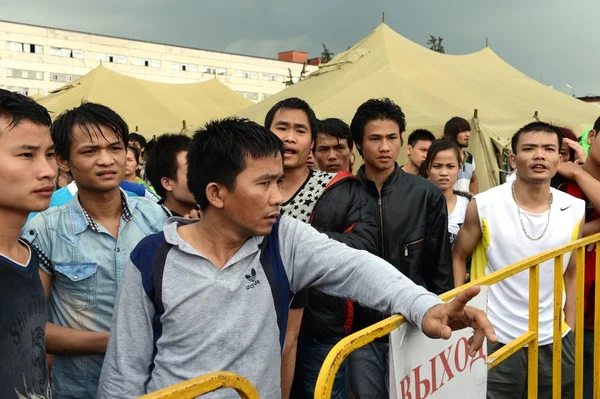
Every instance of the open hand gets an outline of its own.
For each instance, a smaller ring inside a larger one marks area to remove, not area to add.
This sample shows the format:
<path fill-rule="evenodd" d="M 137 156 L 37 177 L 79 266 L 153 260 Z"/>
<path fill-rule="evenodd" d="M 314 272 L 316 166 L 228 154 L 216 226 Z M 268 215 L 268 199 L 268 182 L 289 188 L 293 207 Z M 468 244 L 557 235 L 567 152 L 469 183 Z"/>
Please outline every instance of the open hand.
<path fill-rule="evenodd" d="M 586 155 L 585 150 L 578 142 L 565 137 L 564 139 L 563 137 L 563 142 L 569 146 L 569 148 L 573 150 L 575 155 L 575 159 L 571 160 L 572 161 L 578 163 L 584 163 L 586 160 Z"/>
<path fill-rule="evenodd" d="M 494 343 L 497 342 L 497 337 L 491 324 L 485 313 L 481 310 L 465 305 L 472 299 L 480 293 L 480 286 L 472 286 L 458 294 L 455 299 L 450 302 L 432 307 L 425 315 L 422 323 L 423 331 L 428 335 L 432 337 L 439 337 L 444 339 L 448 339 L 452 336 L 452 331 L 463 329 L 468 327 L 474 329 L 474 334 L 469 340 L 469 354 L 473 357 L 483 344 L 485 338 Z"/>

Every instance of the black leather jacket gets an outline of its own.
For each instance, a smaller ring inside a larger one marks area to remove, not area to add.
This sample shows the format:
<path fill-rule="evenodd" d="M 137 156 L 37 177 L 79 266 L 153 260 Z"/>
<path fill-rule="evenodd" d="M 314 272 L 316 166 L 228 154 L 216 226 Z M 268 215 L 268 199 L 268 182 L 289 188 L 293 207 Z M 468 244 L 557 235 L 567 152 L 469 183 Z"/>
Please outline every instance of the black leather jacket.
<path fill-rule="evenodd" d="M 396 165 L 395 170 L 384 183 L 380 194 L 374 182 L 366 178 L 364 165 L 359 171 L 357 176 L 368 194 L 371 208 L 375 208 L 379 230 L 379 245 L 378 254 L 417 284 L 438 295 L 454 288 L 452 264 L 451 246 L 449 241 L 447 204 L 442 191 L 432 183 L 421 177 L 405 173 Z M 356 331 L 382 320 L 385 316 L 374 310 L 361 307 L 355 304 L 355 314 L 353 330 Z"/>
<path fill-rule="evenodd" d="M 319 231 L 351 247 L 375 253 L 377 245 L 377 227 L 374 210 L 368 206 L 368 198 L 359 181 L 351 174 L 342 172 L 337 175 L 323 193 L 314 208 L 310 224 Z M 353 304 L 348 300 L 327 295 L 315 289 L 309 289 L 308 304 L 304 311 L 300 334 L 300 338 L 344 337 L 351 331 L 353 315 Z"/>

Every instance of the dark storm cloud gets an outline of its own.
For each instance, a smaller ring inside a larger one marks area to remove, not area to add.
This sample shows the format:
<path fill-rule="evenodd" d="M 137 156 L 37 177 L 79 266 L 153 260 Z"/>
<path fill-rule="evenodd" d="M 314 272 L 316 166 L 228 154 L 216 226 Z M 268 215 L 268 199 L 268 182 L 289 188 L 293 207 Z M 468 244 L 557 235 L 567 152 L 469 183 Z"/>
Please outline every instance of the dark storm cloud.
<path fill-rule="evenodd" d="M 411 40 L 424 45 L 430 33 L 444 38 L 446 53 L 463 54 L 480 50 L 488 37 L 490 46 L 500 57 L 531 77 L 564 92 L 571 92 L 564 86 L 568 83 L 574 87 L 577 95 L 600 94 L 600 80 L 597 73 L 600 67 L 600 37 L 599 30 L 600 2 L 596 0 L 531 0 L 526 2 L 518 0 L 460 0 L 456 1 L 438 0 L 407 1 L 391 0 L 218 0 L 132 0 L 122 1 L 30 0 L 26 2 L 4 2 L 0 6 L 0 19 L 16 21 L 173 44 L 270 57 L 276 57 L 277 52 L 291 49 L 308 50 L 311 56 L 318 56 L 322 50 L 321 41 L 336 53 L 354 44 L 373 30 L 381 21 L 381 11 L 385 10 L 386 22 L 390 27 Z"/>

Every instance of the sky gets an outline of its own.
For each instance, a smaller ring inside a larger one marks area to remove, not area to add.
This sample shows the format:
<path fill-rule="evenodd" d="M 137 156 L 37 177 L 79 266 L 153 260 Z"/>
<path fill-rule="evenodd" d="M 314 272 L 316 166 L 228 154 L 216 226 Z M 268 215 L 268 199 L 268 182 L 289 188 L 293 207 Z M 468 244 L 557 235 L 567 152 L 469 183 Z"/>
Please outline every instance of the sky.
<path fill-rule="evenodd" d="M 72 0 L 27 0 L 0 2 L 0 19 L 46 26 L 177 45 L 275 58 L 278 52 L 294 49 L 308 51 L 310 57 L 320 56 L 323 42 L 334 53 L 341 52 L 367 35 L 381 23 L 384 10 L 386 24 L 405 37 L 425 46 L 430 34 L 441 37 L 447 54 L 468 54 L 482 49 L 488 40 L 490 48 L 507 62 L 532 78 L 563 92 L 573 94 L 566 84 L 572 86 L 577 96 L 600 95 L 600 0 L 453 0 L 300 0 Z"/>

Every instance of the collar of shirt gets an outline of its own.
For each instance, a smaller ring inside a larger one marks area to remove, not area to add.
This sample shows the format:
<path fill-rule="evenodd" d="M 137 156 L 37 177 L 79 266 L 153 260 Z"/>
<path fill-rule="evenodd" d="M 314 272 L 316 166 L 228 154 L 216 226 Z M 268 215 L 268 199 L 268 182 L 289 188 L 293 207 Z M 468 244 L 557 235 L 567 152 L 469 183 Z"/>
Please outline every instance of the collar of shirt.
<path fill-rule="evenodd" d="M 99 233 L 100 231 L 99 225 L 96 223 L 88 213 L 81 205 L 79 201 L 79 196 L 77 195 L 73 202 L 77 201 L 77 204 L 85 220 L 85 221 L 92 231 Z M 132 220 L 132 215 L 127 198 L 127 195 L 121 189 L 120 191 L 122 207 L 122 216 L 123 221 L 128 222 Z"/>

